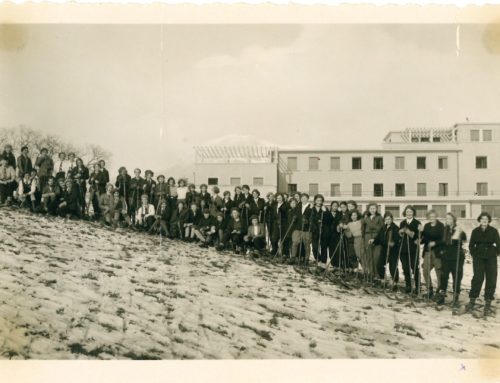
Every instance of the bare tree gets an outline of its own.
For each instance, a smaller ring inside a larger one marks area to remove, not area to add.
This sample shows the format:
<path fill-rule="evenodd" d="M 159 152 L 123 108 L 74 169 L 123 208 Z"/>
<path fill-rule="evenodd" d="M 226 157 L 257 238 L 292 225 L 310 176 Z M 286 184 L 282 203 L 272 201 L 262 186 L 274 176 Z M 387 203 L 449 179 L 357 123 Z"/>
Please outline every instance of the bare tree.
<path fill-rule="evenodd" d="M 97 145 L 91 144 L 81 148 L 65 141 L 58 136 L 49 134 L 43 134 L 36 130 L 21 125 L 21 126 L 6 128 L 0 128 L 0 153 L 6 144 L 11 144 L 17 154 L 20 152 L 21 147 L 28 146 L 32 156 L 37 157 L 40 153 L 41 149 L 46 148 L 51 156 L 57 156 L 58 153 L 63 152 L 67 154 L 72 153 L 79 157 L 89 166 L 101 160 L 110 161 L 112 156 L 110 152 Z"/>
<path fill-rule="evenodd" d="M 91 144 L 92 145 L 87 145 L 81 157 L 85 161 L 87 168 L 98 162 L 102 160 L 108 163 L 111 158 L 111 153 L 100 146 Z"/>

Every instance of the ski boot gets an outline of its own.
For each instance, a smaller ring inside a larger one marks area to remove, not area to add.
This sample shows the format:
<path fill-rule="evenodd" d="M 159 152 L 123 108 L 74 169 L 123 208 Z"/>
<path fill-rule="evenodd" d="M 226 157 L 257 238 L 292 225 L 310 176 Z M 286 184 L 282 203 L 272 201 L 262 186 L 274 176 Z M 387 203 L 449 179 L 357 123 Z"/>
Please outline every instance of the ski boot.
<path fill-rule="evenodd" d="M 468 304 L 466 306 L 466 313 L 472 313 L 475 307 L 476 299 L 474 298 L 470 298 L 470 300 Z"/>
<path fill-rule="evenodd" d="M 491 305 L 492 304 L 492 300 L 487 300 L 485 301 L 484 312 L 484 317 L 491 316 L 495 315 L 494 314 L 494 311 Z"/>
<path fill-rule="evenodd" d="M 443 305 L 445 304 L 446 292 L 444 291 L 440 291 L 438 296 L 436 300 L 436 304 L 439 305 Z"/>
<path fill-rule="evenodd" d="M 454 294 L 453 299 L 452 306 L 455 308 L 459 308 L 460 306 L 459 294 Z"/>
<path fill-rule="evenodd" d="M 434 296 L 434 291 L 432 287 L 430 287 L 427 293 L 427 298 L 428 300 L 432 300 Z"/>

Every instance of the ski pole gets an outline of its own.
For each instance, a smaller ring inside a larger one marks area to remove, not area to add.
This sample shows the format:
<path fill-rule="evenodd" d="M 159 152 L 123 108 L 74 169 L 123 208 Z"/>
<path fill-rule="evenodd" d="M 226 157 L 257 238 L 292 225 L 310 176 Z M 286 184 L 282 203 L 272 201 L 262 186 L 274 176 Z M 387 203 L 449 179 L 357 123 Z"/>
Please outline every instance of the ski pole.
<path fill-rule="evenodd" d="M 288 235 L 290 230 L 292 227 L 296 217 L 294 216 L 292 219 L 292 221 L 289 226 L 282 240 L 280 240 L 276 254 L 273 256 L 273 260 L 276 255 L 277 254 L 282 251 L 282 246 Z"/>
<path fill-rule="evenodd" d="M 396 266 L 394 270 L 394 275 L 392 278 L 392 287 L 394 288 L 396 281 L 396 277 L 399 273 L 399 264 L 401 257 L 401 253 L 403 245 L 404 244 L 400 243 L 399 248 L 398 254 L 396 262 Z"/>
<path fill-rule="evenodd" d="M 321 214 L 321 216 L 319 224 L 320 224 L 319 229 L 318 245 L 317 249 L 316 266 L 317 267 L 319 267 L 319 259 L 321 252 L 321 241 L 322 231 L 323 215 L 324 211 L 322 209 Z"/>
<path fill-rule="evenodd" d="M 389 226 L 389 232 L 387 246 L 386 258 L 384 266 L 384 277 L 383 288 L 385 291 L 386 287 L 386 282 L 387 266 L 389 258 L 390 249 L 390 245 L 392 238 L 392 229 L 391 231 Z M 389 268 L 390 270 L 390 265 Z"/>
<path fill-rule="evenodd" d="M 461 239 L 461 234 L 458 228 L 459 227 L 455 227 L 458 235 L 457 244 L 457 256 L 455 273 L 454 280 L 454 292 L 453 301 L 454 305 L 457 298 L 458 290 L 459 288 L 458 283 L 459 277 L 458 279 L 459 265 L 460 259 Z"/>

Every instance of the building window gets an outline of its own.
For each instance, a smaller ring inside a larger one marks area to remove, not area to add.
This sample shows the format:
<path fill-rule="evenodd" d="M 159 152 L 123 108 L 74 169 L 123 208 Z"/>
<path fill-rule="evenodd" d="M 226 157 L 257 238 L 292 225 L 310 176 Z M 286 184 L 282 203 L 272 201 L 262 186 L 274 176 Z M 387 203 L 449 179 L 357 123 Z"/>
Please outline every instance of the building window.
<path fill-rule="evenodd" d="M 341 195 L 340 190 L 340 184 L 336 183 L 332 184 L 331 183 L 330 190 L 330 195 L 333 197 L 337 197 Z"/>
<path fill-rule="evenodd" d="M 319 184 L 315 183 L 311 183 L 310 185 L 309 183 L 309 192 L 308 194 L 312 197 L 319 193 Z"/>
<path fill-rule="evenodd" d="M 319 158 L 317 157 L 309 157 L 309 170 L 314 170 L 312 171 L 319 170 Z"/>
<path fill-rule="evenodd" d="M 466 205 L 451 205 L 451 213 L 456 216 L 454 217 L 461 218 L 466 218 Z"/>
<path fill-rule="evenodd" d="M 263 186 L 264 184 L 264 178 L 262 177 L 254 177 L 253 180 L 253 185 L 256 186 Z"/>
<path fill-rule="evenodd" d="M 476 142 L 480 140 L 480 134 L 479 130 L 471 130 L 470 133 L 470 140 L 474 142 Z"/>
<path fill-rule="evenodd" d="M 362 161 L 361 157 L 353 157 L 352 160 L 352 169 L 354 170 L 358 170 L 362 169 Z"/>
<path fill-rule="evenodd" d="M 241 179 L 238 177 L 232 177 L 231 176 L 230 181 L 231 186 L 240 186 L 241 184 Z"/>
<path fill-rule="evenodd" d="M 426 169 L 426 157 L 417 157 L 417 169 Z"/>
<path fill-rule="evenodd" d="M 376 170 L 382 170 L 383 168 L 383 157 L 374 157 L 373 164 L 373 168 Z"/>
<path fill-rule="evenodd" d="M 218 185 L 218 178 L 208 178 L 208 185 Z"/>
<path fill-rule="evenodd" d="M 434 136 L 433 138 L 433 142 L 441 142 L 441 137 L 438 136 Z"/>
<path fill-rule="evenodd" d="M 362 184 L 356 183 L 354 184 L 352 184 L 352 196 L 355 197 L 361 197 L 362 195 Z"/>
<path fill-rule="evenodd" d="M 433 209 L 436 211 L 438 219 L 439 218 L 443 218 L 445 217 L 447 212 L 446 205 L 432 205 L 432 209 Z"/>
<path fill-rule="evenodd" d="M 477 183 L 476 186 L 476 194 L 480 196 L 487 196 L 488 194 L 488 183 L 481 182 L 483 183 Z"/>
<path fill-rule="evenodd" d="M 405 157 L 401 156 L 397 156 L 396 158 L 395 156 L 395 169 L 398 170 L 404 170 L 405 168 Z"/>
<path fill-rule="evenodd" d="M 288 194 L 292 194 L 296 192 L 297 192 L 297 184 L 288 184 Z"/>
<path fill-rule="evenodd" d="M 417 196 L 426 196 L 427 194 L 427 184 L 425 183 L 417 183 Z"/>
<path fill-rule="evenodd" d="M 500 216 L 500 205 L 496 204 L 497 205 L 481 205 L 481 211 L 484 212 L 488 212 L 492 217 L 493 218 L 499 218 Z"/>
<path fill-rule="evenodd" d="M 448 169 L 448 157 L 446 156 L 441 156 L 439 157 L 438 158 L 438 168 L 441 169 Z"/>
<path fill-rule="evenodd" d="M 330 157 L 330 170 L 340 170 L 340 157 Z"/>
<path fill-rule="evenodd" d="M 377 184 L 374 184 L 374 188 L 373 193 L 375 197 L 383 197 L 384 193 L 383 184 L 379 184 L 381 183 Z"/>
<path fill-rule="evenodd" d="M 486 169 L 487 167 L 487 157 L 485 156 L 476 156 L 476 169 Z"/>
<path fill-rule="evenodd" d="M 396 220 L 397 219 L 400 217 L 400 207 L 397 205 L 386 205 L 385 208 L 385 213 L 390 212 Z"/>
<path fill-rule="evenodd" d="M 405 184 L 403 183 L 397 183 L 395 186 L 395 192 L 396 196 L 400 197 L 404 197 L 405 195 Z"/>
<path fill-rule="evenodd" d="M 439 190 L 438 192 L 439 196 L 448 196 L 448 183 L 439 183 Z"/>
<path fill-rule="evenodd" d="M 287 160 L 287 167 L 289 171 L 295 171 L 298 169 L 297 164 L 297 157 L 288 157 Z"/>
<path fill-rule="evenodd" d="M 416 211 L 416 218 L 425 218 L 428 210 L 428 205 L 414 205 L 414 207 Z"/>
<path fill-rule="evenodd" d="M 483 141 L 492 141 L 492 130 L 483 130 Z"/>

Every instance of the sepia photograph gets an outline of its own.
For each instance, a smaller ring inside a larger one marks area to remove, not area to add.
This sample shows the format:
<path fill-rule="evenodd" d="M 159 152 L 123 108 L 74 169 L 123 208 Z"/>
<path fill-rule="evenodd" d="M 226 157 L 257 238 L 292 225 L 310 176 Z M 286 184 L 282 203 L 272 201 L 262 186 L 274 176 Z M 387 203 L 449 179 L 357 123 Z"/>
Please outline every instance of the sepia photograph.
<path fill-rule="evenodd" d="M 497 285 L 500 244 L 500 23 L 410 23 L 214 22 L 97 23 L 87 22 L 20 22 L 0 24 L 0 358 L 7 360 L 180 360 L 460 359 L 499 358 L 500 340 Z"/>

